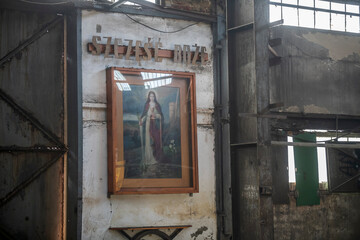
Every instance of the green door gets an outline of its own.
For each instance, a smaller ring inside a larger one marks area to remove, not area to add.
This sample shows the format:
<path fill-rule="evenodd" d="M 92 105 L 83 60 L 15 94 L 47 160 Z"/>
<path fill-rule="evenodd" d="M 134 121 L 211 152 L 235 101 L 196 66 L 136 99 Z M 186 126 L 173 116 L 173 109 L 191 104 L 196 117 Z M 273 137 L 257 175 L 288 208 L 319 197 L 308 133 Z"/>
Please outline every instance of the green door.
<path fill-rule="evenodd" d="M 297 206 L 310 205 L 320 205 L 320 199 L 318 193 L 319 181 L 318 174 L 318 170 L 317 147 L 294 147 L 294 154 L 296 173 L 296 189 L 298 194 L 297 199 Z M 316 142 L 316 135 L 309 133 L 303 133 L 293 137 L 293 142 Z"/>

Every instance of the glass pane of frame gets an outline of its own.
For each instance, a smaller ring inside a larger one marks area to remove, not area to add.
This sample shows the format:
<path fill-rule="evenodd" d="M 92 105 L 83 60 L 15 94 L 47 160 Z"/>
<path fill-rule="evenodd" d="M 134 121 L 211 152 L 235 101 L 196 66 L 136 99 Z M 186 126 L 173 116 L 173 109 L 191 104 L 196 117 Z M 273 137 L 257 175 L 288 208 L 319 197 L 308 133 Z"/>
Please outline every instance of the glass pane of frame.
<path fill-rule="evenodd" d="M 282 3 L 289 4 L 297 5 L 297 0 L 282 0 Z"/>
<path fill-rule="evenodd" d="M 346 31 L 349 32 L 359 33 L 359 17 L 355 16 L 347 15 L 346 18 Z"/>
<path fill-rule="evenodd" d="M 344 31 L 345 31 L 345 15 L 343 14 L 339 14 L 331 13 L 331 30 Z"/>
<path fill-rule="evenodd" d="M 281 20 L 281 7 L 276 5 L 271 5 L 269 6 L 270 10 L 270 22 L 274 22 L 280 20 Z"/>
<path fill-rule="evenodd" d="M 295 8 L 283 7 L 283 13 L 284 25 L 294 26 L 298 26 L 298 15 L 297 8 Z"/>
<path fill-rule="evenodd" d="M 333 3 L 332 1 L 331 6 L 331 10 L 340 11 L 345 11 L 345 4 L 341 3 Z"/>
<path fill-rule="evenodd" d="M 302 27 L 314 28 L 314 11 L 312 10 L 299 9 L 299 26 Z"/>
<path fill-rule="evenodd" d="M 330 30 L 330 13 L 326 12 L 316 11 L 315 14 L 315 28 L 319 29 L 323 29 Z"/>
<path fill-rule="evenodd" d="M 359 5 L 346 4 L 346 12 L 353 13 L 359 13 Z"/>
<path fill-rule="evenodd" d="M 315 0 L 315 7 L 317 8 L 326 9 L 330 9 L 330 2 L 321 0 Z"/>
<path fill-rule="evenodd" d="M 189 193 L 198 192 L 196 122 L 195 91 L 195 76 L 191 73 L 168 72 L 118 68 L 107 68 L 107 100 L 108 110 L 107 114 L 108 134 L 108 150 L 109 194 L 164 193 Z"/>
<path fill-rule="evenodd" d="M 301 6 L 314 7 L 314 1 L 312 0 L 299 0 L 299 6 Z"/>

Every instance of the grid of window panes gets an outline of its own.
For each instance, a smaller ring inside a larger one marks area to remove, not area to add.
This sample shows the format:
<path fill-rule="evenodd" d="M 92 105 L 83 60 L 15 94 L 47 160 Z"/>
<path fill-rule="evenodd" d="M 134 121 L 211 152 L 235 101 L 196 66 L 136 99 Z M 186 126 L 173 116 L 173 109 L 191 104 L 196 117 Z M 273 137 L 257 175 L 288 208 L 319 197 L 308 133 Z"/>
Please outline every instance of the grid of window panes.
<path fill-rule="evenodd" d="M 360 33 L 359 4 L 354 4 L 342 3 L 329 0 L 270 0 L 270 22 L 277 21 L 283 19 L 285 25 L 304 27 L 329 30 Z"/>

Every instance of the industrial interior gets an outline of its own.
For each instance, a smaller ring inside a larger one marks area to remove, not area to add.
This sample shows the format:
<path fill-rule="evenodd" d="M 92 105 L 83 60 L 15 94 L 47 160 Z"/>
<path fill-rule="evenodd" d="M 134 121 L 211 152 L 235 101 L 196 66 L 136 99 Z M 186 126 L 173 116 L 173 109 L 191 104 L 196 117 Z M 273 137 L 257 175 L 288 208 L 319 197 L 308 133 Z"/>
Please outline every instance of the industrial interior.
<path fill-rule="evenodd" d="M 357 103 L 360 96 L 360 0 L 66 0 L 1 0 L 0 8 L 0 239 L 101 239 L 258 240 L 360 240 L 360 108 Z"/>

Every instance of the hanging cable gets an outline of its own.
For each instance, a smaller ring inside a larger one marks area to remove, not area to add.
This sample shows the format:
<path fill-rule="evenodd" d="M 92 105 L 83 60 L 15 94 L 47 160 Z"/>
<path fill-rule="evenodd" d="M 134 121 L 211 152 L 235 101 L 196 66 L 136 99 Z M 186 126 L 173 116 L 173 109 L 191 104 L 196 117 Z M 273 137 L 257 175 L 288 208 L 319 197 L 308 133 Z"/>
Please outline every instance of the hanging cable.
<path fill-rule="evenodd" d="M 122 13 L 124 14 L 130 19 L 135 22 L 145 27 L 158 32 L 163 33 L 176 33 L 186 29 L 187 28 L 191 27 L 192 26 L 197 24 L 198 23 L 194 23 L 180 29 L 173 31 L 164 31 L 157 29 L 156 29 L 141 22 L 131 17 L 127 14 L 123 12 Z"/>

